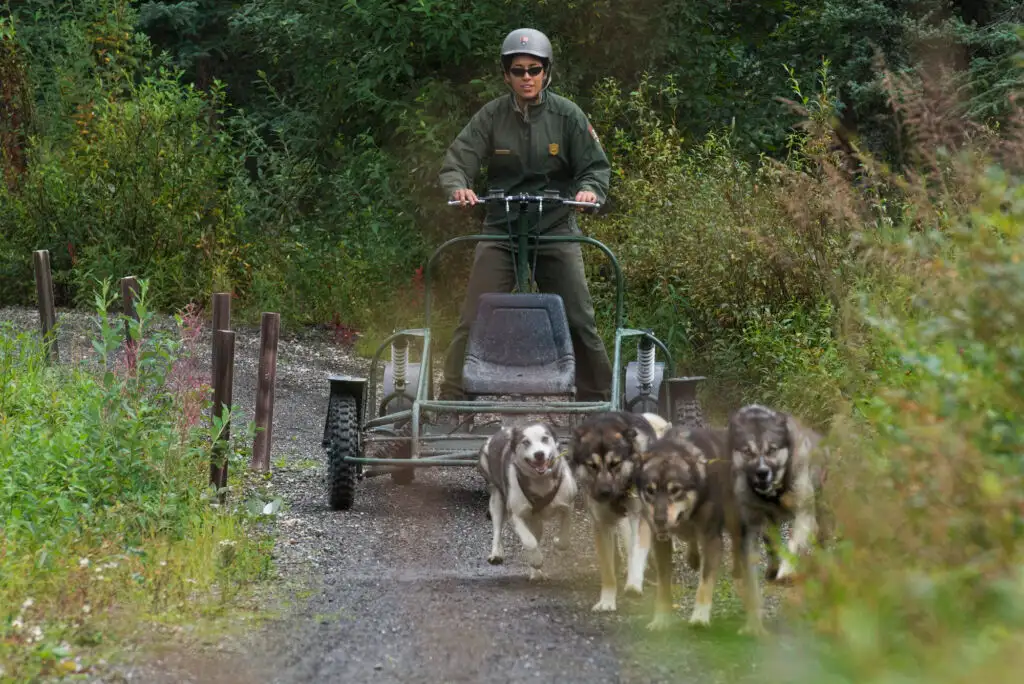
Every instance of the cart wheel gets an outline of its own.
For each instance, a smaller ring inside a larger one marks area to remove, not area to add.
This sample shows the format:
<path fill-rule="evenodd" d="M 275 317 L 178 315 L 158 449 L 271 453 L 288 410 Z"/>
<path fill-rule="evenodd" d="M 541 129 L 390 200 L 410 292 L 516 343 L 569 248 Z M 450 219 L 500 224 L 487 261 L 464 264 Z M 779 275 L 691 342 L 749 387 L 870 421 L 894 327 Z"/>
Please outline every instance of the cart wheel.
<path fill-rule="evenodd" d="M 355 464 L 345 461 L 345 457 L 357 457 L 359 452 L 359 440 L 357 420 L 357 403 L 355 397 L 346 394 L 332 396 L 329 403 L 328 414 L 328 502 L 332 510 L 348 510 L 353 505 L 356 468 Z"/>
<path fill-rule="evenodd" d="M 699 401 L 694 400 L 682 402 L 678 406 L 675 418 L 677 423 L 692 428 L 700 428 L 707 427 Z"/>

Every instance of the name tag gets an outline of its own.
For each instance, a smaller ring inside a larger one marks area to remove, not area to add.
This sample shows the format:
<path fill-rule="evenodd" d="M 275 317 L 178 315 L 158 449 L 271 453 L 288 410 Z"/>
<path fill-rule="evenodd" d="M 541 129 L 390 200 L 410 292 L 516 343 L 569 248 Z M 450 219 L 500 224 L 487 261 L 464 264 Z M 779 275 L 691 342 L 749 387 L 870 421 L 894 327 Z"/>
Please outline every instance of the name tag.
<path fill-rule="evenodd" d="M 509 155 L 511 154 L 511 150 L 507 149 L 495 149 L 494 152 L 495 155 Z"/>

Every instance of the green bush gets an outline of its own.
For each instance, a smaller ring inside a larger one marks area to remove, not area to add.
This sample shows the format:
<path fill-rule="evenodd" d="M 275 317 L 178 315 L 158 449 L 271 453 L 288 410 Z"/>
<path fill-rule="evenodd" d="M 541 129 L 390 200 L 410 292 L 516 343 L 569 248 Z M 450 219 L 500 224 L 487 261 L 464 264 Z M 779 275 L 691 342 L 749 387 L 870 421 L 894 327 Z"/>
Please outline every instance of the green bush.
<path fill-rule="evenodd" d="M 0 224 L 9 237 L 16 262 L 3 268 L 22 280 L 31 279 L 30 254 L 33 249 L 50 249 L 55 281 L 73 286 L 75 304 L 87 302 L 89 279 L 135 275 L 148 278 L 153 284 L 153 306 L 163 309 L 206 298 L 213 289 L 228 286 L 245 275 L 240 246 L 235 235 L 240 209 L 230 194 L 230 180 L 236 172 L 230 139 L 213 122 L 223 110 L 224 92 L 218 87 L 206 94 L 180 85 L 175 74 L 162 70 L 129 87 L 127 98 L 109 94 L 80 115 L 77 131 L 64 147 L 40 142 L 29 150 L 30 171 L 14 189 L 0 190 Z"/>
<path fill-rule="evenodd" d="M 849 221 L 823 221 L 832 200 L 827 190 L 811 176 L 799 171 L 799 160 L 810 157 L 817 142 L 809 132 L 792 139 L 793 157 L 788 167 L 744 162 L 732 149 L 729 131 L 710 135 L 698 144 L 685 146 L 678 129 L 660 117 L 655 103 L 674 94 L 674 81 L 643 78 L 640 87 L 625 95 L 615 81 L 606 81 L 597 89 L 594 117 L 613 165 L 613 213 L 607 218 L 587 221 L 585 230 L 610 246 L 620 259 L 627 286 L 627 311 L 630 326 L 650 327 L 667 342 L 683 373 L 708 375 L 715 402 L 724 406 L 747 400 L 774 401 L 802 409 L 810 418 L 825 419 L 836 408 L 842 371 L 836 339 L 839 309 L 846 288 Z M 613 283 L 596 276 L 592 286 L 606 331 L 614 295 Z M 804 104 L 817 107 L 819 120 L 830 115 L 827 67 L 822 72 L 817 99 Z M 603 256 L 587 254 L 592 276 L 600 275 Z M 803 384 L 814 383 L 818 391 L 809 395 Z M 790 203 L 794 194 L 802 198 L 798 206 Z"/>
<path fill-rule="evenodd" d="M 117 349 L 124 337 L 124 319 L 105 313 L 113 297 L 106 286 L 97 296 L 97 365 L 48 366 L 36 337 L 15 332 L 7 323 L 0 327 L 0 528 L 0 577 L 0 675 L 18 681 L 77 671 L 89 665 L 91 646 L 132 634 L 138 618 L 195 615 L 223 608 L 269 568 L 265 544 L 247 523 L 248 514 L 234 507 L 218 509 L 208 487 L 211 436 L 200 425 L 203 389 L 189 369 L 196 339 L 194 316 L 181 316 L 175 334 L 149 330 L 151 318 L 146 302 L 148 283 L 144 280 L 137 321 L 130 322 L 135 356 Z"/>
<path fill-rule="evenodd" d="M 425 237 L 417 230 L 403 183 L 394 180 L 399 165 L 365 137 L 346 146 L 343 165 L 331 173 L 318 173 L 313 165 L 298 158 L 287 149 L 279 150 L 262 144 L 250 121 L 240 116 L 235 122 L 240 140 L 249 141 L 249 154 L 255 161 L 258 173 L 237 178 L 233 188 L 248 210 L 238 230 L 250 270 L 246 282 L 238 289 L 245 310 L 258 316 L 257 308 L 280 311 L 287 320 L 300 324 L 325 324 L 334 322 L 361 329 L 387 330 L 410 323 L 411 311 L 400 304 L 400 297 L 412 289 L 416 269 L 425 262 Z"/>
<path fill-rule="evenodd" d="M 1019 673 L 1019 639 L 1024 627 L 1024 577 L 1021 573 L 1021 540 L 1024 535 L 1024 400 L 1024 340 L 1020 333 L 1024 312 L 1024 183 L 997 166 L 977 173 L 978 202 L 946 229 L 913 234 L 904 242 L 890 244 L 887 253 L 904 267 L 903 305 L 891 306 L 893 293 L 866 292 L 861 308 L 866 341 L 888 362 L 860 370 L 872 376 L 871 390 L 857 397 L 854 416 L 838 416 L 833 439 L 838 455 L 829 501 L 839 519 L 841 540 L 834 551 L 809 561 L 809 580 L 795 607 L 816 646 L 813 664 L 801 659 L 799 681 L 890 682 L 902 677 L 933 682 L 963 682 L 991 675 L 995 681 L 1013 681 Z"/>

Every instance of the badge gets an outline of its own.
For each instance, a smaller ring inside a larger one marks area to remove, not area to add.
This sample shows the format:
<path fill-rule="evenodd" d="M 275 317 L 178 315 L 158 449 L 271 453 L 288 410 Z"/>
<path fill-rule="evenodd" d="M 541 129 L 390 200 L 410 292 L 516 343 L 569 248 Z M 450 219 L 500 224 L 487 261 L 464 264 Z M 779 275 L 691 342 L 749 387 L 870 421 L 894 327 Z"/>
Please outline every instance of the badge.
<path fill-rule="evenodd" d="M 557 156 L 559 149 L 559 143 L 552 143 L 548 145 L 549 154 L 552 156 Z"/>
<path fill-rule="evenodd" d="M 592 125 L 588 123 L 588 131 L 592 137 L 596 142 L 600 143 L 600 141 L 596 132 Z"/>

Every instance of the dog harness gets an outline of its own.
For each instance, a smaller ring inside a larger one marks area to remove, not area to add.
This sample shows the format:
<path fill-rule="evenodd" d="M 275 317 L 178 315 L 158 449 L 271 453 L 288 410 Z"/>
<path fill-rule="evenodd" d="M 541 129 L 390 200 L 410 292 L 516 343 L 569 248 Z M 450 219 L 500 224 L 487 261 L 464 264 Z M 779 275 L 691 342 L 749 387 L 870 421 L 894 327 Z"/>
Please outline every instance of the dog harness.
<path fill-rule="evenodd" d="M 522 474 L 517 471 L 517 476 L 523 494 L 527 500 L 535 510 L 541 510 L 553 501 L 559 490 L 564 476 L 564 472 L 558 459 L 554 462 L 559 465 L 558 474 L 555 484 L 547 494 L 537 497 L 531 494 L 526 487 L 523 486 L 522 478 Z"/>

